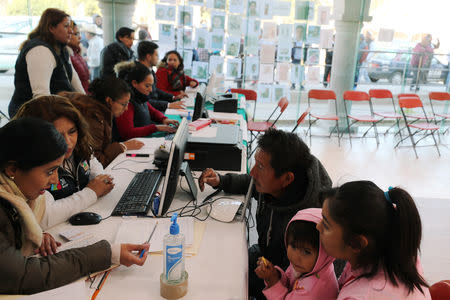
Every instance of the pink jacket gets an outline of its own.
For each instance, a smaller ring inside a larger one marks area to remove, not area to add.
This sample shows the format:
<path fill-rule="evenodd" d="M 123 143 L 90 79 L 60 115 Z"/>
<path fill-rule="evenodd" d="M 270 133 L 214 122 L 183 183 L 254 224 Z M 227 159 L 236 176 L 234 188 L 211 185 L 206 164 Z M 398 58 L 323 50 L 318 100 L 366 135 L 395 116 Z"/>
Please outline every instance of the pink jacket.
<path fill-rule="evenodd" d="M 381 268 L 375 277 L 369 279 L 365 278 L 362 278 L 355 280 L 361 273 L 356 270 L 351 270 L 351 266 L 348 262 L 339 279 L 340 292 L 337 300 L 395 300 L 399 299 L 410 300 L 431 300 L 431 297 L 428 288 L 423 287 L 424 295 L 417 289 L 408 295 L 408 292 L 405 286 L 399 283 L 399 286 L 394 286 L 386 277 L 384 272 Z M 419 258 L 416 264 L 420 273 L 422 273 L 422 269 Z"/>
<path fill-rule="evenodd" d="M 334 258 L 328 256 L 321 245 L 319 245 L 319 254 L 315 265 L 312 271 L 304 276 L 296 278 L 291 264 L 284 273 L 279 267 L 275 267 L 281 272 L 281 278 L 276 284 L 269 288 L 266 288 L 262 291 L 268 300 L 277 299 L 283 299 L 290 300 L 299 299 L 306 300 L 310 299 L 331 300 L 336 300 L 338 293 L 338 285 L 335 274 L 333 264 Z M 318 208 L 312 208 L 299 211 L 291 220 L 288 225 L 293 221 L 301 220 L 312 222 L 316 224 L 320 222 L 322 218 L 321 213 L 322 210 Z"/>

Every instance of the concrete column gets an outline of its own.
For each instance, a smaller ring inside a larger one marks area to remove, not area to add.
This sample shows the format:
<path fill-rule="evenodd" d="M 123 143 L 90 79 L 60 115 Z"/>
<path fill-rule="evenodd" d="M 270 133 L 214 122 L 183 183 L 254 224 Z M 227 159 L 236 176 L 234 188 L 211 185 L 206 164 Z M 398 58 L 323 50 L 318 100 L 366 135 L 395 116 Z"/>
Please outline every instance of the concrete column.
<path fill-rule="evenodd" d="M 344 104 L 342 95 L 344 91 L 353 89 L 356 64 L 357 55 L 359 50 L 359 37 L 363 21 L 370 21 L 372 18 L 368 16 L 370 4 L 370 0 L 334 0 L 334 14 L 336 31 L 331 74 L 331 80 L 330 85 L 331 89 L 335 91 L 338 101 L 338 112 L 340 127 L 345 128 L 347 127 Z M 335 111 L 334 105 L 330 107 L 330 113 Z"/>
<path fill-rule="evenodd" d="M 132 27 L 132 20 L 134 13 L 136 0 L 99 0 L 99 7 L 101 10 L 103 18 L 103 38 L 105 46 L 116 40 L 115 39 L 115 34 L 117 30 L 121 27 Z"/>

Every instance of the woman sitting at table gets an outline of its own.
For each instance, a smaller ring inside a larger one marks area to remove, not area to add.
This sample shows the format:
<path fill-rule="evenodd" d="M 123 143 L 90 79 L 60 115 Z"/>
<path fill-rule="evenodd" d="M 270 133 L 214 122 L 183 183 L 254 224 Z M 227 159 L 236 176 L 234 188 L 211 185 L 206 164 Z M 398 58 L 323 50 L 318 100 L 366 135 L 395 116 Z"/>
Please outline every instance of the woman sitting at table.
<path fill-rule="evenodd" d="M 121 153 L 127 150 L 134 150 L 139 149 L 144 145 L 141 141 L 134 139 L 119 143 L 120 139 L 115 119 L 124 113 L 127 109 L 130 98 L 131 91 L 127 83 L 120 79 L 115 77 L 104 78 L 98 78 L 93 81 L 88 89 L 92 96 L 83 95 L 79 93 L 63 92 L 60 95 L 69 99 L 82 114 L 89 125 L 90 133 L 93 138 L 93 144 L 94 156 L 102 163 L 103 167 L 107 166 Z"/>
<path fill-rule="evenodd" d="M 126 140 L 131 138 L 148 136 L 155 132 L 160 131 L 171 133 L 175 132 L 178 121 L 169 119 L 162 113 L 153 107 L 149 102 L 149 96 L 152 91 L 152 87 L 154 79 L 149 69 L 145 66 L 139 63 L 131 62 L 123 62 L 116 65 L 115 69 L 118 77 L 125 80 L 131 88 L 132 92 L 131 99 L 128 108 L 120 117 L 116 118 L 117 125 L 121 140 Z"/>
<path fill-rule="evenodd" d="M 172 94 L 176 96 L 185 91 L 186 87 L 190 86 L 190 87 L 194 88 L 198 86 L 198 81 L 184 74 L 184 68 L 183 59 L 177 51 L 173 50 L 166 53 L 159 66 L 156 73 L 157 81 L 157 87 L 162 90 Z"/>
<path fill-rule="evenodd" d="M 65 221 L 73 214 L 80 211 L 96 202 L 98 198 L 110 192 L 114 186 L 112 177 L 108 175 L 97 175 L 103 172 L 103 167 L 92 154 L 91 141 L 92 139 L 88 131 L 88 125 L 78 110 L 72 105 L 68 99 L 58 96 L 41 96 L 26 103 L 20 108 L 15 118 L 32 117 L 39 118 L 52 123 L 60 134 L 64 137 L 67 145 L 67 150 L 62 164 L 58 169 L 58 173 L 59 179 L 57 183 L 51 185 L 48 190 L 54 198 L 59 208 L 55 214 L 48 219 L 44 219 L 41 223 L 42 228 L 47 228 L 59 223 Z"/>
<path fill-rule="evenodd" d="M 0 294 L 29 294 L 51 289 L 67 284 L 87 274 L 108 268 L 113 263 L 129 266 L 133 264 L 144 265 L 149 247 L 149 244 L 137 245 L 125 244 L 110 245 L 107 241 L 103 240 L 87 247 L 73 249 L 54 254 L 56 250 L 56 243 L 50 234 L 42 232 L 39 222 L 49 214 L 48 207 L 50 195 L 45 191 L 49 186 L 58 183 L 58 175 L 57 170 L 62 163 L 67 150 L 67 146 L 63 137 L 52 124 L 39 119 L 24 118 L 17 120 L 13 120 L 0 129 L 0 189 Z M 46 257 L 30 257 L 41 245 L 41 254 L 51 254 Z M 145 250 L 144 256 L 140 258 L 131 252 Z"/>

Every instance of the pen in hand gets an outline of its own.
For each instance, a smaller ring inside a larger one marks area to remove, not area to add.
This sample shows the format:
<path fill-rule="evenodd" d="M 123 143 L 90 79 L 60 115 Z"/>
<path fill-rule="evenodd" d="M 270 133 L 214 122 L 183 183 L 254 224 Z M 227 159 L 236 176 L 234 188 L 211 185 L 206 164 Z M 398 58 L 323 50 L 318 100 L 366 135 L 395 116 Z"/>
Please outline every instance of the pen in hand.
<path fill-rule="evenodd" d="M 149 237 L 146 242 L 147 243 L 149 243 L 153 235 L 158 224 L 158 221 L 156 221 L 155 225 Z M 145 250 L 142 250 L 139 256 L 139 258 L 142 258 L 145 252 Z"/>

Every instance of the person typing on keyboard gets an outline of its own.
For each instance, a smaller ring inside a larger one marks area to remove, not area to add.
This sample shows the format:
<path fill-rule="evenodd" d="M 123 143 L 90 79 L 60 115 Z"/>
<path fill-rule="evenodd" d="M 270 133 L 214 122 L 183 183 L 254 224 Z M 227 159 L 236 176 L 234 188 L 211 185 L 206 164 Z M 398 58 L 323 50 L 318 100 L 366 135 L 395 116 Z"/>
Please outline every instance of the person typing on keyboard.
<path fill-rule="evenodd" d="M 47 216 L 48 194 L 46 190 L 49 186 L 58 182 L 58 168 L 63 162 L 67 147 L 64 137 L 59 133 L 51 123 L 38 119 L 22 118 L 17 120 L 13 120 L 0 129 L 0 217 L 1 230 L 0 239 L 0 294 L 31 294 L 55 288 L 72 282 L 91 273 L 106 269 L 113 264 L 121 264 L 127 266 L 145 264 L 149 248 L 149 244 L 136 245 L 132 244 L 120 244 L 112 245 L 104 239 L 92 245 L 80 248 L 76 248 L 57 253 L 55 239 L 48 233 L 42 233 L 42 229 L 39 225 L 41 219 Z M 35 250 L 39 251 L 44 257 L 32 257 Z M 141 259 L 138 254 L 144 249 L 144 254 Z"/>

